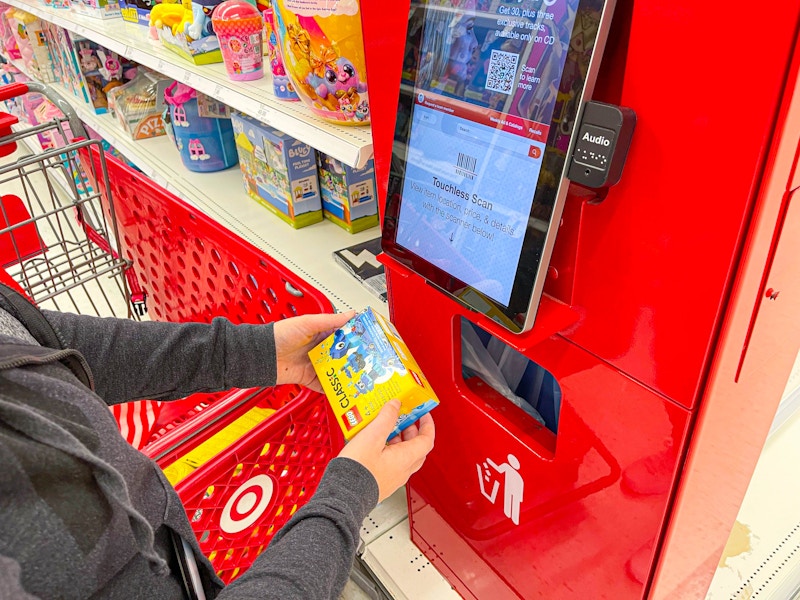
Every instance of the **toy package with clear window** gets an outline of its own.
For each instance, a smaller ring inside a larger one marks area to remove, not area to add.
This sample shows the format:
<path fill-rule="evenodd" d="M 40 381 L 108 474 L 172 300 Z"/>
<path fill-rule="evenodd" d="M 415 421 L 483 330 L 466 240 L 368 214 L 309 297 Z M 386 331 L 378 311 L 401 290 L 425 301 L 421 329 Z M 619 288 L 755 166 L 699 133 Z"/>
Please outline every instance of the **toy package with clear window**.
<path fill-rule="evenodd" d="M 400 415 L 389 440 L 437 406 L 439 401 L 405 344 L 392 324 L 369 308 L 358 314 L 311 351 L 309 356 L 346 440 L 350 440 L 376 416 L 384 404 L 395 398 L 401 401 Z"/>

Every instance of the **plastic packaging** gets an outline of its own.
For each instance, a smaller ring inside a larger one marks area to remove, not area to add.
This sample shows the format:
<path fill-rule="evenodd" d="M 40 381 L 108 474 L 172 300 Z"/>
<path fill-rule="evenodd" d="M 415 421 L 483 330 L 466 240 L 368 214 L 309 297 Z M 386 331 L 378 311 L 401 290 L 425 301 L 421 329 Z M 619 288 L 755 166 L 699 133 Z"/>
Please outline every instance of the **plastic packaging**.
<path fill-rule="evenodd" d="M 239 81 L 257 80 L 263 77 L 263 52 L 262 48 L 263 22 L 261 15 L 254 6 L 243 0 L 225 0 L 213 11 L 212 20 L 213 28 L 218 38 L 227 74 L 232 80 Z"/>

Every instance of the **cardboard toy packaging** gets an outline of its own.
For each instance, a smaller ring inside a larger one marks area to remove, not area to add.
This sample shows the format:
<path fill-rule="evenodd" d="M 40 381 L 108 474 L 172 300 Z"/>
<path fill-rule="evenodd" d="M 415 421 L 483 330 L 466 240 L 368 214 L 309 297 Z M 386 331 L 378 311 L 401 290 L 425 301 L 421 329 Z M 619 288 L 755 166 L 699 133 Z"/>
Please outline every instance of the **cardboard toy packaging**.
<path fill-rule="evenodd" d="M 359 169 L 351 167 L 332 157 L 319 152 L 317 156 L 323 212 L 323 216 L 353 234 L 378 225 L 379 221 L 375 181 L 374 164 L 371 159 L 364 168 Z"/>
<path fill-rule="evenodd" d="M 250 196 L 293 227 L 298 228 L 322 221 L 322 209 L 317 172 L 316 149 L 241 113 L 233 112 L 231 116 L 245 189 Z"/>
<path fill-rule="evenodd" d="M 400 414 L 390 440 L 438 405 L 439 401 L 394 326 L 380 315 L 369 308 L 358 314 L 311 351 L 309 356 L 346 440 L 350 440 L 376 416 L 384 404 L 395 398 L 401 401 Z"/>

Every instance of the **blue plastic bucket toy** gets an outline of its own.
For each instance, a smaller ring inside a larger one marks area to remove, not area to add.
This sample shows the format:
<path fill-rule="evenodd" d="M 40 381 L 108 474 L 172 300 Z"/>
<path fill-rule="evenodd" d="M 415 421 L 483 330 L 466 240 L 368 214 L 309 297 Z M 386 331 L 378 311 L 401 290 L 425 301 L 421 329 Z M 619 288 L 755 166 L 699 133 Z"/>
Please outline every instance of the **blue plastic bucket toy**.
<path fill-rule="evenodd" d="M 185 167 L 191 171 L 202 172 L 211 172 L 226 169 L 238 164 L 238 159 L 232 125 L 230 118 L 222 118 L 199 116 L 196 90 L 179 82 L 175 82 L 165 89 L 165 100 L 168 104 L 173 138 Z"/>

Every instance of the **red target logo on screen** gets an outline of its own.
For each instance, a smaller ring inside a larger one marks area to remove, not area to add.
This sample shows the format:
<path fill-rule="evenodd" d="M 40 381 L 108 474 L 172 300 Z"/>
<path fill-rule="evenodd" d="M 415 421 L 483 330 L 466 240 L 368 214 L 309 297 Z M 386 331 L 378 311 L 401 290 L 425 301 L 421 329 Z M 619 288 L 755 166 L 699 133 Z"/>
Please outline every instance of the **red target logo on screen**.
<path fill-rule="evenodd" d="M 269 506 L 273 496 L 274 486 L 272 479 L 268 476 L 261 474 L 250 479 L 241 485 L 228 500 L 222 512 L 220 520 L 220 527 L 226 534 L 237 534 L 250 527 L 260 518 Z"/>

